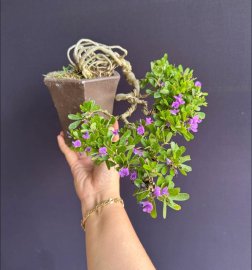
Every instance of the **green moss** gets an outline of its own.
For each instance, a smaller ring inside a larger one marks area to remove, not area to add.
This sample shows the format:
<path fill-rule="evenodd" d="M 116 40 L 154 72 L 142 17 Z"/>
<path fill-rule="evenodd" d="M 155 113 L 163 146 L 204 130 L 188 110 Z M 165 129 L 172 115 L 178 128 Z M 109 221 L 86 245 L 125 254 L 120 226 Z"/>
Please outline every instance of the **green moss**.
<path fill-rule="evenodd" d="M 65 67 L 64 65 L 62 68 L 62 70 L 51 72 L 43 76 L 45 76 L 55 78 L 62 78 L 79 79 L 84 79 L 84 77 L 81 73 L 76 71 L 73 66 L 69 65 Z"/>

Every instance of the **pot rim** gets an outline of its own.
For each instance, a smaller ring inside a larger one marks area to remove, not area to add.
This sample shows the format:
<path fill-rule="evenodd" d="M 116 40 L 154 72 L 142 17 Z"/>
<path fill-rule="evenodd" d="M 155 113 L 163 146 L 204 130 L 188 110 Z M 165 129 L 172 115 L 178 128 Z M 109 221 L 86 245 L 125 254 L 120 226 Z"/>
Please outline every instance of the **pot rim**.
<path fill-rule="evenodd" d="M 114 71 L 114 75 L 105 77 L 101 77 L 89 79 L 85 79 L 67 78 L 59 78 L 48 76 L 50 74 L 58 72 L 59 71 L 54 71 L 47 73 L 44 78 L 44 82 L 49 81 L 53 82 L 60 81 L 75 82 L 79 82 L 83 84 L 86 82 L 101 81 L 105 80 L 109 80 L 117 78 L 120 78 L 120 74 L 116 71 Z"/>

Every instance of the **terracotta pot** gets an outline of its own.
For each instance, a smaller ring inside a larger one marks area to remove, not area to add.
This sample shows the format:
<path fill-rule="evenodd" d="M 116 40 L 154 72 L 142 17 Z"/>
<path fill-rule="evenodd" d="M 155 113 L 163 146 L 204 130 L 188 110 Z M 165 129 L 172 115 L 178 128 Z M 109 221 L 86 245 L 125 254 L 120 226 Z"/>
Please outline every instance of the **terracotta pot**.
<path fill-rule="evenodd" d="M 44 83 L 48 88 L 57 111 L 58 115 L 63 131 L 65 135 L 65 139 L 68 145 L 72 144 L 67 136 L 67 132 L 69 124 L 73 121 L 68 119 L 68 114 L 72 113 L 74 114 L 80 110 L 79 105 L 88 100 L 94 100 L 101 108 L 106 110 L 112 114 L 113 110 L 114 101 L 118 84 L 120 79 L 120 75 L 118 72 L 114 72 L 114 75 L 110 77 L 104 77 L 93 79 L 79 79 L 61 78 L 57 78 L 50 76 L 53 72 L 49 72 L 44 78 Z"/>

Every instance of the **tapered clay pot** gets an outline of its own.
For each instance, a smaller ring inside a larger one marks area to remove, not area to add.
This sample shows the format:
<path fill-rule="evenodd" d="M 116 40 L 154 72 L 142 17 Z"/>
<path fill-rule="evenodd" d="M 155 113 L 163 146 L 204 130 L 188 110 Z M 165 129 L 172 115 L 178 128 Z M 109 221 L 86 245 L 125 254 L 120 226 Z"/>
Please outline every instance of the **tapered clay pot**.
<path fill-rule="evenodd" d="M 80 111 L 79 105 L 88 100 L 93 100 L 105 110 L 112 114 L 113 112 L 114 101 L 118 84 L 120 79 L 120 75 L 118 72 L 114 72 L 114 75 L 109 77 L 104 77 L 93 79 L 83 79 L 61 78 L 57 78 L 52 76 L 54 72 L 49 72 L 44 78 L 44 83 L 48 88 L 52 98 L 57 111 L 58 115 L 63 131 L 65 135 L 65 139 L 68 145 L 71 145 L 71 141 L 69 139 L 67 135 L 68 126 L 72 121 L 68 119 L 68 114 L 74 114 Z"/>

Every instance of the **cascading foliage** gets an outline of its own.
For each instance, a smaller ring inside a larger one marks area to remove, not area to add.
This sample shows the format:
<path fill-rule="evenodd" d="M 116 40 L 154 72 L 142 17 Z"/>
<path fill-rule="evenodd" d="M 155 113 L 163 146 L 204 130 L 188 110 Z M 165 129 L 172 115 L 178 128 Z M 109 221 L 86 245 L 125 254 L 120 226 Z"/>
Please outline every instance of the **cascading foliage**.
<path fill-rule="evenodd" d="M 140 82 L 140 90 L 145 93 L 140 98 L 152 97 L 154 102 L 150 111 L 144 113 L 142 118 L 133 123 L 126 124 L 118 130 L 114 130 L 110 127 L 120 117 L 107 114 L 104 118 L 100 112 L 104 112 L 94 101 L 90 100 L 80 105 L 80 112 L 68 116 L 73 121 L 69 127 L 69 135 L 72 139 L 73 149 L 79 152 L 85 151 L 96 163 L 106 162 L 108 168 L 115 167 L 121 177 L 128 177 L 135 187 L 134 196 L 144 212 L 149 213 L 153 218 L 157 218 L 156 204 L 159 200 L 163 205 L 163 217 L 166 218 L 167 206 L 177 211 L 182 208 L 177 202 L 189 199 L 189 194 L 182 192 L 176 185 L 176 179 L 180 174 L 185 175 L 192 170 L 188 163 L 190 156 L 186 154 L 186 148 L 177 144 L 175 140 L 177 135 L 181 135 L 187 141 L 191 141 L 198 130 L 198 126 L 206 116 L 201 110 L 203 106 L 207 106 L 206 97 L 207 93 L 201 91 L 201 83 L 193 77 L 193 70 L 188 68 L 184 69 L 181 65 L 175 66 L 169 63 L 167 53 L 161 59 L 151 62 L 151 69 Z M 111 141 L 117 133 L 121 137 L 115 142 Z"/>

